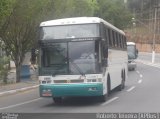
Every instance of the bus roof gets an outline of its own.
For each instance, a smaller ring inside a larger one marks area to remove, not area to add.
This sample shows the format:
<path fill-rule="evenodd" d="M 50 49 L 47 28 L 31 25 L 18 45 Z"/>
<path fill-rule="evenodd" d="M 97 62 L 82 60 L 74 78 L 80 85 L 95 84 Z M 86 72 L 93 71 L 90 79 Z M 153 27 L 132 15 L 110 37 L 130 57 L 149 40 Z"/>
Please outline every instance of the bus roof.
<path fill-rule="evenodd" d="M 133 42 L 127 42 L 127 45 L 137 45 Z"/>
<path fill-rule="evenodd" d="M 59 19 L 47 21 L 41 23 L 40 26 L 41 27 L 47 26 L 62 25 L 78 24 L 82 24 L 95 23 L 103 23 L 112 29 L 124 35 L 126 34 L 121 30 L 117 28 L 111 24 L 104 20 L 100 18 L 96 17 L 76 17 L 74 18 L 69 18 Z"/>

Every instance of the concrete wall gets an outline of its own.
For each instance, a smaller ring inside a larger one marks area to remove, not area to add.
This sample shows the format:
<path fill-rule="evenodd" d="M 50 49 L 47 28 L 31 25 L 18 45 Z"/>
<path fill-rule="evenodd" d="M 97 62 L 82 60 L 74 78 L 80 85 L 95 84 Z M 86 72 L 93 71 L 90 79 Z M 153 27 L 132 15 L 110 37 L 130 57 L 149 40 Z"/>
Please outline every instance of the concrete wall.
<path fill-rule="evenodd" d="M 136 43 L 137 48 L 139 51 L 140 52 L 152 52 L 152 44 L 144 44 Z M 158 53 L 160 53 L 160 44 L 156 44 L 155 47 L 156 50 L 154 50 Z"/>

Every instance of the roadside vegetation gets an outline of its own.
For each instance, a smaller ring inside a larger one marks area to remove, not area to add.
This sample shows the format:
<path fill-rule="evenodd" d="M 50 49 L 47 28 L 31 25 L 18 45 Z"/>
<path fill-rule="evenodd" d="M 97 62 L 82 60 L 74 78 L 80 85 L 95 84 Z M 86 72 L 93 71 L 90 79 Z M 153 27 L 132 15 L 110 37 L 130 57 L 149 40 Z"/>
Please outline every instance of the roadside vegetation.
<path fill-rule="evenodd" d="M 4 84 L 8 83 L 7 80 L 7 76 L 9 69 L 9 58 L 5 56 L 1 56 L 0 59 L 0 84 Z"/>
<path fill-rule="evenodd" d="M 128 8 L 132 13 L 132 19 L 130 23 L 130 25 L 126 30 L 126 31 L 128 34 L 128 40 L 133 41 L 137 43 L 145 44 L 149 44 L 152 45 L 153 43 L 153 39 L 155 39 L 155 41 L 158 44 L 160 44 L 160 9 L 160 1 L 158 0 L 128 0 Z M 155 34 L 155 38 L 154 37 Z"/>
<path fill-rule="evenodd" d="M 124 0 L 1 0 L 0 3 L 0 17 L 1 15 L 0 24 L 0 37 L 4 43 L 4 48 L 7 55 L 11 57 L 11 59 L 15 62 L 16 68 L 16 82 L 20 82 L 20 72 L 22 63 L 24 59 L 24 56 L 27 51 L 30 51 L 31 48 L 36 48 L 37 46 L 39 27 L 40 22 L 53 19 L 57 19 L 69 17 L 93 16 L 102 18 L 106 20 L 122 30 L 126 28 L 130 22 L 132 15 L 124 3 Z M 4 74 L 6 73 L 1 73 Z"/>

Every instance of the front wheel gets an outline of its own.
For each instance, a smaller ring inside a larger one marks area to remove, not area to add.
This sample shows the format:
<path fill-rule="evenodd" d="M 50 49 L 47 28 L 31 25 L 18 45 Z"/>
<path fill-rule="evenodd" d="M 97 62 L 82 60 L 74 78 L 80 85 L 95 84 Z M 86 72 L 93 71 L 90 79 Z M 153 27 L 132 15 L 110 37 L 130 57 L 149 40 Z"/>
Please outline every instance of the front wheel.
<path fill-rule="evenodd" d="M 63 103 L 62 102 L 62 97 L 53 97 L 53 101 L 57 104 Z"/>
<path fill-rule="evenodd" d="M 107 94 L 101 96 L 100 98 L 101 102 L 105 102 L 106 101 L 108 96 L 110 95 L 111 89 L 110 80 L 110 76 L 108 76 L 107 81 L 107 85 L 106 83 L 107 87 Z"/>

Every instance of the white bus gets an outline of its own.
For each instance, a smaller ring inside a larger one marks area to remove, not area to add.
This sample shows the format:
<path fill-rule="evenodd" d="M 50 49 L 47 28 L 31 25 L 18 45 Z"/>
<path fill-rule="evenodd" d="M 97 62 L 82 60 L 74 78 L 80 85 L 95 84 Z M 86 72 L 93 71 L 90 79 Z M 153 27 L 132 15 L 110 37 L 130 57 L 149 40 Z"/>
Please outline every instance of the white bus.
<path fill-rule="evenodd" d="M 138 55 L 138 50 L 136 48 L 136 44 L 133 42 L 127 42 L 127 46 L 128 58 L 128 70 L 135 70 L 135 69 L 137 66 L 135 59 L 137 59 Z"/>
<path fill-rule="evenodd" d="M 41 97 L 52 97 L 55 103 L 60 103 L 63 97 L 86 96 L 98 96 L 104 102 L 111 90 L 117 87 L 120 90 L 124 88 L 128 69 L 127 68 L 127 63 L 128 59 L 127 55 L 126 38 L 124 32 L 115 27 L 102 19 L 95 17 L 78 17 L 76 18 L 69 18 L 47 21 L 40 24 L 40 29 L 39 52 L 39 78 L 40 84 L 39 89 Z"/>

